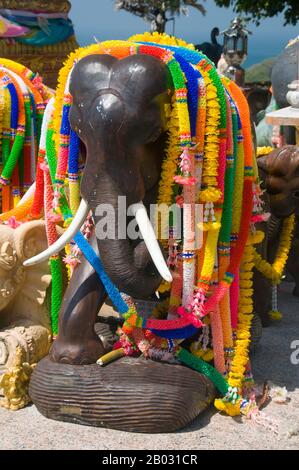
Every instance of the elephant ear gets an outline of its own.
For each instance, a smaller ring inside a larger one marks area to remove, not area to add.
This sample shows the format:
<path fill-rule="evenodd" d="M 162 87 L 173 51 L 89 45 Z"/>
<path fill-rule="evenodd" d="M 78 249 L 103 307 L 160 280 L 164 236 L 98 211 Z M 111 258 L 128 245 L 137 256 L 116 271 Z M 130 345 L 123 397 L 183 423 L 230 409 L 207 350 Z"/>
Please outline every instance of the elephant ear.
<path fill-rule="evenodd" d="M 267 155 L 266 155 L 257 158 L 257 162 L 258 168 L 262 170 L 263 170 L 266 174 L 268 169 L 267 160 Z"/>
<path fill-rule="evenodd" d="M 156 97 L 166 92 L 171 82 L 168 70 L 160 60 L 154 57 L 146 55 L 133 55 L 121 59 L 117 59 L 109 54 L 93 54 L 80 59 L 72 71 L 70 82 L 70 92 L 76 102 L 83 100 L 93 101 L 99 91 L 109 88 L 115 90 L 125 97 L 127 104 L 145 101 L 150 101 Z"/>
<path fill-rule="evenodd" d="M 18 258 L 22 264 L 27 259 L 45 250 L 48 246 L 45 226 L 45 222 L 37 220 L 24 223 L 14 230 L 14 244 Z M 29 299 L 34 302 L 42 305 L 46 296 L 46 291 L 50 284 L 51 280 L 50 270 L 48 261 L 43 262 L 43 263 L 25 268 L 23 266 L 20 268 L 24 269 L 25 278 L 22 290 L 22 294 Z"/>

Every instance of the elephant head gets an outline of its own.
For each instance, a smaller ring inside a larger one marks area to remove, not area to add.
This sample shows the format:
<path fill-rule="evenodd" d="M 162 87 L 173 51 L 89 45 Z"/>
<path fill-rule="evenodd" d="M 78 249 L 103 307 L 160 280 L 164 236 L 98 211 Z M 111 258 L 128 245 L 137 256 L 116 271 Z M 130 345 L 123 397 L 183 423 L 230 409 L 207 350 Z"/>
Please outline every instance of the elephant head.
<path fill-rule="evenodd" d="M 275 150 L 266 156 L 258 158 L 257 160 L 261 178 L 265 187 L 269 202 L 271 213 L 278 218 L 284 218 L 295 212 L 297 215 L 299 212 L 299 148 L 295 146 L 285 146 Z"/>
<path fill-rule="evenodd" d="M 82 203 L 76 217 L 66 233 L 50 250 L 57 252 L 66 240 L 71 238 L 80 227 L 88 209 L 92 210 L 96 224 L 101 223 L 100 210 L 109 204 L 113 213 L 108 212 L 106 220 L 115 235 L 98 239 L 98 248 L 100 256 L 107 273 L 120 290 L 136 298 L 146 298 L 154 292 L 161 281 L 161 276 L 171 281 L 171 276 L 149 222 L 145 208 L 156 201 L 166 138 L 164 105 L 169 101 L 168 72 L 164 64 L 154 57 L 143 55 L 132 56 L 119 60 L 109 55 L 94 54 L 81 59 L 74 67 L 70 77 L 70 90 L 73 100 L 69 116 L 71 126 L 79 136 L 85 150 L 85 166 L 81 186 Z M 125 211 L 130 205 L 132 209 L 131 215 L 135 216 L 144 241 L 132 241 L 124 234 L 120 234 L 119 220 L 125 221 L 125 228 L 131 219 Z M 119 196 L 126 197 L 126 207 L 119 206 Z"/>
<path fill-rule="evenodd" d="M 34 316 L 33 304 L 28 312 L 26 306 L 26 300 L 41 306 L 45 299 L 47 289 L 51 281 L 48 263 L 44 263 L 40 265 L 32 267 L 24 267 L 23 262 L 41 251 L 47 244 L 46 232 L 44 222 L 40 221 L 31 221 L 14 228 L 8 225 L 0 225 L 0 324 L 14 321 L 17 318 Z M 39 323 L 49 326 L 49 318 L 39 317 Z M 21 305 L 16 306 L 16 302 Z M 23 304 L 24 310 L 21 308 Z"/>

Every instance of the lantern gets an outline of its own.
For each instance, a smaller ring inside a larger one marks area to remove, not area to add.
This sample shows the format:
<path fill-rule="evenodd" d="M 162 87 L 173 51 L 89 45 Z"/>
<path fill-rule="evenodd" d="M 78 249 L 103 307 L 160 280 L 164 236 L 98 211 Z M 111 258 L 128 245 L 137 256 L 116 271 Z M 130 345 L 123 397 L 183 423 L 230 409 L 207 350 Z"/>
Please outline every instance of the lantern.
<path fill-rule="evenodd" d="M 244 82 L 244 70 L 240 67 L 247 57 L 248 49 L 248 35 L 252 33 L 247 30 L 244 26 L 242 18 L 236 17 L 231 23 L 230 27 L 226 30 L 221 33 L 224 37 L 223 48 L 223 55 L 228 65 L 228 69 L 226 70 L 225 74 L 234 80 L 240 85 L 242 86 Z"/>

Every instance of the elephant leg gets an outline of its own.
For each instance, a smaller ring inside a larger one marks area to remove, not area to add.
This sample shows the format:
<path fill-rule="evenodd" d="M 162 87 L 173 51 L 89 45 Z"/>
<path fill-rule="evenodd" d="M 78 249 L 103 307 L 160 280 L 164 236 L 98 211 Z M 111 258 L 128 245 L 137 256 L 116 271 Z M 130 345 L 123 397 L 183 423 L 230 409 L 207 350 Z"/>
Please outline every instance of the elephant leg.
<path fill-rule="evenodd" d="M 263 326 L 269 325 L 269 317 L 268 313 L 271 308 L 271 282 L 262 274 L 256 269 L 254 269 L 253 284 L 253 290 L 254 294 L 253 296 L 254 310 L 255 314 L 259 316 Z M 265 237 L 263 242 L 258 245 L 256 249 L 263 259 L 269 259 L 270 253 L 270 247 L 272 244 L 276 246 L 276 234 L 280 224 L 272 219 L 267 222 L 263 222 L 258 225 L 258 230 L 264 231 Z"/>
<path fill-rule="evenodd" d="M 271 282 L 255 269 L 254 272 L 253 284 L 254 288 L 254 311 L 260 317 L 263 327 L 268 326 L 270 322 L 268 313 L 271 308 Z"/>
<path fill-rule="evenodd" d="M 64 296 L 60 312 L 59 325 L 59 333 L 53 344 L 49 354 L 52 360 L 56 362 L 74 364 L 90 364 L 95 362 L 104 352 L 104 348 L 101 341 L 95 332 L 94 327 L 98 313 L 106 297 L 106 293 L 103 285 L 92 267 L 86 259 L 82 256 L 81 262 L 75 270 L 71 278 L 70 283 Z M 96 250 L 96 239 L 94 234 L 91 240 L 92 245 Z"/>
<path fill-rule="evenodd" d="M 293 291 L 293 295 L 297 297 L 299 297 L 299 240 L 298 238 L 294 238 L 291 249 L 288 261 L 286 266 L 287 270 L 295 280 L 295 286 Z"/>

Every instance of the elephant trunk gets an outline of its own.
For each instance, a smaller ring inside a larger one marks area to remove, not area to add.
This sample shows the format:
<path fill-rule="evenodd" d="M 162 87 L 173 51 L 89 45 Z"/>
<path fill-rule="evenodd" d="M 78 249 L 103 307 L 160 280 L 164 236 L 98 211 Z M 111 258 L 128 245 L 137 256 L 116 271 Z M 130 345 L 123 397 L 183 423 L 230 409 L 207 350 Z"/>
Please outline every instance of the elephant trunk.
<path fill-rule="evenodd" d="M 90 205 L 94 215 L 96 226 L 96 232 L 99 254 L 108 275 L 121 291 L 135 298 L 146 298 L 153 294 L 161 282 L 161 277 L 170 281 L 172 279 L 147 216 L 145 208 L 142 203 L 136 203 L 131 206 L 131 216 L 135 217 L 143 235 L 144 241 L 132 240 L 128 237 L 127 224 L 134 223 L 134 220 L 127 219 L 127 210 L 119 205 L 119 195 L 113 182 L 106 175 L 99 186 L 99 190 L 93 190 Z M 102 231 L 105 226 L 106 233 Z"/>
<path fill-rule="evenodd" d="M 147 298 L 157 289 L 162 277 L 170 283 L 172 278 L 157 241 L 153 229 L 147 216 L 146 210 L 142 203 L 131 204 L 131 215 L 135 218 L 144 240 L 138 243 L 127 238 L 127 211 L 118 205 L 118 193 L 113 189 L 114 185 L 107 175 L 102 180 L 100 185 L 90 193 L 90 206 L 83 198 L 75 217 L 67 231 L 56 242 L 43 252 L 23 263 L 28 266 L 39 263 L 61 250 L 75 235 L 83 223 L 90 207 L 94 214 L 96 225 L 96 231 L 99 253 L 107 274 L 120 290 L 136 298 Z M 103 219 L 99 216 L 103 208 L 107 215 L 104 221 L 108 229 L 104 234 L 97 225 L 103 226 Z M 121 234 L 119 222 L 123 222 L 126 231 Z M 109 206 L 106 201 L 110 201 Z"/>

